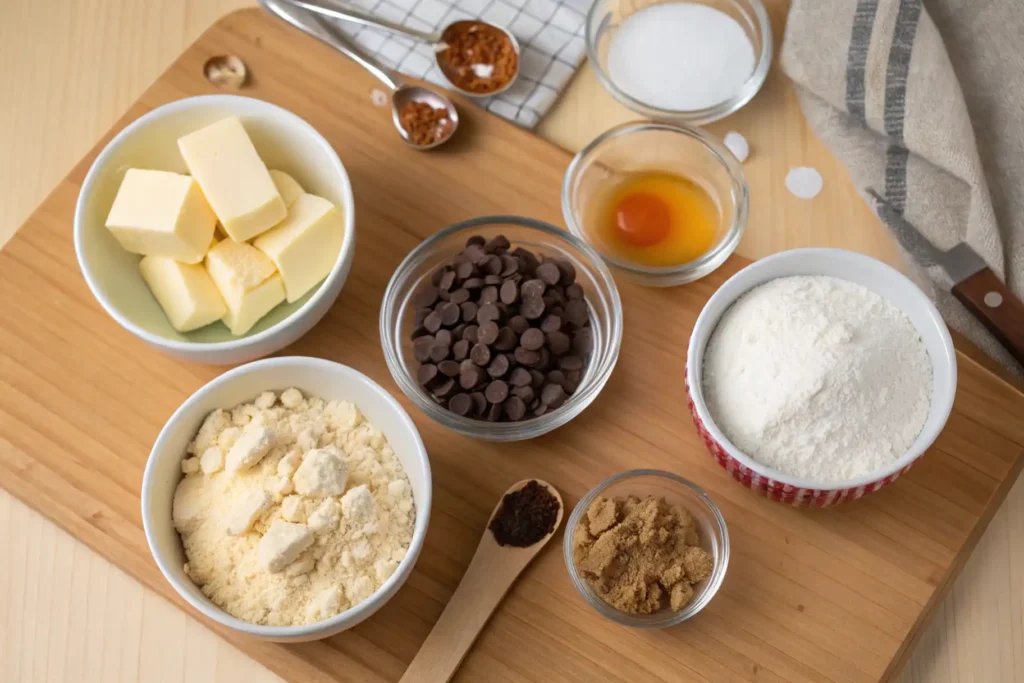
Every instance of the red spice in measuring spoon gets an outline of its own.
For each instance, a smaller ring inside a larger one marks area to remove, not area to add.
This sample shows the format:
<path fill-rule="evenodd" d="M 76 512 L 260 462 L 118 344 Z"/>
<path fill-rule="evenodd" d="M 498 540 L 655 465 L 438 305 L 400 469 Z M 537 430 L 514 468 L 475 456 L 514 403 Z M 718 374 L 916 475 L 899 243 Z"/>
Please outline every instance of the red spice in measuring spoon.
<path fill-rule="evenodd" d="M 447 47 L 438 53 L 438 62 L 444 74 L 456 88 L 477 95 L 493 94 L 507 87 L 517 77 L 519 66 L 518 49 L 512 37 L 498 27 L 479 21 L 459 21 L 446 28 L 442 38 Z"/>

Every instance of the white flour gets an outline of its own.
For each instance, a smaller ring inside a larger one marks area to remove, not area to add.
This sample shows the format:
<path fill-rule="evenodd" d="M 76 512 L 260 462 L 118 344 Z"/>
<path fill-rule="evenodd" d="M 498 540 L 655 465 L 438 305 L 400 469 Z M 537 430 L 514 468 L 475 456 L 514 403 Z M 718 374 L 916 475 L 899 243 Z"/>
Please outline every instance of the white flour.
<path fill-rule="evenodd" d="M 875 472 L 902 457 L 919 433 L 929 410 L 932 376 L 926 348 L 905 313 L 865 287 L 822 275 L 778 278 L 750 291 L 726 311 L 711 337 L 704 355 L 703 382 L 706 405 L 717 425 L 735 446 L 757 461 L 783 473 L 819 482 L 839 482 Z"/>
<path fill-rule="evenodd" d="M 734 96 L 754 71 L 755 57 L 753 45 L 740 24 L 726 13 L 702 4 L 686 2 L 668 2 L 647 7 L 628 16 L 613 36 L 608 49 L 608 71 L 615 85 L 634 98 L 650 106 L 679 111 L 692 111 L 716 105 Z"/>

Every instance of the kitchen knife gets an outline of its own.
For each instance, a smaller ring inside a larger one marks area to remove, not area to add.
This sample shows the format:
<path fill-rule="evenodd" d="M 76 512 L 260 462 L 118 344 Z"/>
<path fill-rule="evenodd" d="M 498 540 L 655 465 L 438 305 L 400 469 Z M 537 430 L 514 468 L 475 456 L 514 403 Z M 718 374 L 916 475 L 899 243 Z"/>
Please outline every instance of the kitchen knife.
<path fill-rule="evenodd" d="M 947 250 L 937 248 L 897 211 L 873 190 L 868 190 L 877 214 L 888 225 L 903 248 L 923 267 L 939 265 L 949 276 L 953 284 L 951 292 L 1000 342 L 1020 364 L 1024 367 L 1024 305 L 994 273 L 968 244 L 962 242 Z"/>

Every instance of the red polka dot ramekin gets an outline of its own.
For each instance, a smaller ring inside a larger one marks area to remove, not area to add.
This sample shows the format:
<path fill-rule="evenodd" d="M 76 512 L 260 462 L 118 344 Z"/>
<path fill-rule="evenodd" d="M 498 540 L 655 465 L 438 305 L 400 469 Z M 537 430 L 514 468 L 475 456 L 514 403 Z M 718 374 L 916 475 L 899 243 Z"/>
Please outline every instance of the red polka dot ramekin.
<path fill-rule="evenodd" d="M 838 249 L 799 249 L 779 253 L 757 261 L 737 273 L 724 283 L 705 305 L 691 333 L 684 378 L 688 407 L 698 434 L 715 461 L 743 486 L 781 503 L 798 507 L 827 507 L 857 499 L 890 484 L 907 471 L 938 437 L 951 411 L 956 388 L 957 372 L 955 352 L 948 329 L 934 305 L 911 281 L 894 269 L 868 256 Z M 861 284 L 903 310 L 919 333 L 932 362 L 933 387 L 929 412 L 921 432 L 906 453 L 888 468 L 864 477 L 844 482 L 815 482 L 787 475 L 756 462 L 730 442 L 716 425 L 703 400 L 702 364 L 706 345 L 721 316 L 741 296 L 752 288 L 776 278 L 796 275 L 825 275 Z"/>

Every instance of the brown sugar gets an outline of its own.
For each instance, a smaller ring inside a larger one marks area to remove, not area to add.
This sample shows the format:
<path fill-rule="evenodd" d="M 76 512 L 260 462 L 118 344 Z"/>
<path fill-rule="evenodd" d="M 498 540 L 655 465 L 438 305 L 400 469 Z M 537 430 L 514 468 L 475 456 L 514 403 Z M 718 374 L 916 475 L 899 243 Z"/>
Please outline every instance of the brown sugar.
<path fill-rule="evenodd" d="M 403 129 L 407 132 L 412 143 L 419 146 L 426 146 L 446 137 L 450 134 L 452 123 L 448 116 L 448 111 L 443 108 L 434 109 L 430 104 L 419 101 L 408 101 L 399 112 L 399 121 Z"/>
<path fill-rule="evenodd" d="M 455 86 L 464 91 L 479 94 L 489 94 L 502 89 L 514 79 L 518 71 L 518 56 L 512 40 L 502 31 L 483 22 L 463 21 L 455 24 L 445 32 L 443 39 L 447 47 L 438 54 L 444 73 Z"/>
<path fill-rule="evenodd" d="M 693 586 L 709 576 L 714 564 L 711 556 L 700 547 L 696 521 L 684 507 L 667 504 L 664 498 L 628 496 L 596 499 L 587 510 L 585 517 L 574 531 L 573 543 L 575 565 L 602 599 L 615 608 L 628 613 L 649 614 L 668 607 L 675 612 L 690 603 L 694 593 Z"/>

